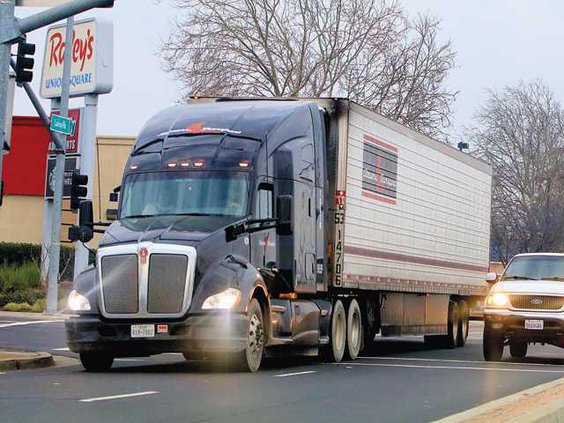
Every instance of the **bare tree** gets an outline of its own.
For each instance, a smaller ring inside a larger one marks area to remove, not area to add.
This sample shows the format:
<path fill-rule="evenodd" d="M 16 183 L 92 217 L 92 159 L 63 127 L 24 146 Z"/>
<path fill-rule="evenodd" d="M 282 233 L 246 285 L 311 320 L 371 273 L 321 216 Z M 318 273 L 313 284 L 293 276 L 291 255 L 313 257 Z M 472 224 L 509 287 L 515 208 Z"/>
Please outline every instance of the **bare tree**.
<path fill-rule="evenodd" d="M 454 64 L 454 54 L 448 42 L 438 42 L 439 21 L 429 16 L 419 16 L 411 21 L 396 0 L 174 0 L 180 15 L 162 49 L 166 67 L 183 84 L 185 95 L 238 96 L 346 96 L 393 119 L 431 135 L 441 135 L 449 124 L 450 108 L 456 93 L 444 88 L 444 81 Z"/>
<path fill-rule="evenodd" d="M 477 146 L 477 153 L 494 167 L 494 179 L 492 217 L 492 245 L 494 254 L 503 261 L 520 252 L 559 251 L 564 248 L 564 155 L 564 110 L 554 98 L 552 91 L 539 80 L 529 83 L 520 83 L 515 87 L 506 87 L 500 91 L 491 90 L 487 101 L 477 114 L 475 128 L 469 130 L 469 136 Z"/>

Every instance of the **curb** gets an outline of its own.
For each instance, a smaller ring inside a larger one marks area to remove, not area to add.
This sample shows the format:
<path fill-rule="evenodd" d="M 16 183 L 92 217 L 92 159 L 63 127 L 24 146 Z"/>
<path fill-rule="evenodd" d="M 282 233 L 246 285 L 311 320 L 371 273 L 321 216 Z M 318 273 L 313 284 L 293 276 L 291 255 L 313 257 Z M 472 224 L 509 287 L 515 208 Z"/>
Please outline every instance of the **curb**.
<path fill-rule="evenodd" d="M 37 352 L 35 353 L 27 353 L 27 357 L 3 360 L 0 360 L 0 371 L 13 370 L 21 370 L 41 368 L 50 367 L 56 365 L 52 355 L 48 353 L 42 352 Z"/>
<path fill-rule="evenodd" d="M 518 423 L 564 423 L 564 395 L 557 396 L 554 398 L 550 398 L 564 389 L 564 377 L 505 397 L 447 417 L 436 421 L 436 423 L 454 423 L 491 421 L 495 421 L 499 423 L 505 422 Z M 530 409 L 525 409 L 517 415 L 512 415 L 506 412 L 512 408 L 516 409 L 521 405 L 528 406 L 531 401 L 536 405 Z"/>
<path fill-rule="evenodd" d="M 66 319 L 72 315 L 64 313 L 49 314 L 43 313 L 21 312 L 11 312 L 0 310 L 0 318 L 4 316 L 5 317 L 12 317 L 27 318 L 31 320 L 51 320 Z"/>

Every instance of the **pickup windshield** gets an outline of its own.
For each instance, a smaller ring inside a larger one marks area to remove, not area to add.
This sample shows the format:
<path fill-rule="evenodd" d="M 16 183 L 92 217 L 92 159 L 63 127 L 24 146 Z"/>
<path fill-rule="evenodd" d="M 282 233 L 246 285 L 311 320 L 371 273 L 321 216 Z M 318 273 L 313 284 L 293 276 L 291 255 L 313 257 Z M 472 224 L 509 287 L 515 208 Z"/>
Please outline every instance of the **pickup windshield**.
<path fill-rule="evenodd" d="M 131 174 L 126 178 L 123 190 L 123 199 L 121 211 L 121 218 L 136 218 L 160 216 L 211 216 L 244 217 L 248 212 L 248 203 L 250 184 L 248 174 L 243 172 L 193 171 L 175 171 Z"/>
<path fill-rule="evenodd" d="M 515 257 L 508 266 L 501 280 L 545 280 L 564 281 L 564 256 L 546 256 L 539 255 L 535 256 L 529 256 Z"/>

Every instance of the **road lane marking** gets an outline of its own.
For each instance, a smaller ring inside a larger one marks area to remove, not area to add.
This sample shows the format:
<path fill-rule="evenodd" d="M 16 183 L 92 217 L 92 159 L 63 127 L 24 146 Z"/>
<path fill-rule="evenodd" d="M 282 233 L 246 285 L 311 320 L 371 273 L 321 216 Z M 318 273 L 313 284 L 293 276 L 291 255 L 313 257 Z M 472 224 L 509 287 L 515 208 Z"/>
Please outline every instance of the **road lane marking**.
<path fill-rule="evenodd" d="M 51 350 L 53 351 L 69 351 L 71 350 L 67 347 L 61 347 L 63 348 L 57 348 Z"/>
<path fill-rule="evenodd" d="M 488 371 L 522 372 L 549 373 L 564 374 L 564 370 L 560 370 L 534 369 L 505 368 L 491 367 L 481 367 L 459 366 L 445 366 L 423 365 L 399 364 L 371 363 L 331 363 L 337 365 L 362 366 L 383 367 L 406 368 L 436 369 L 453 370 L 465 370 Z"/>
<path fill-rule="evenodd" d="M 304 371 L 302 372 L 298 372 L 283 374 L 275 375 L 272 377 L 276 377 L 280 378 L 294 376 L 310 374 L 316 373 L 316 371 Z"/>
<path fill-rule="evenodd" d="M 18 326 L 29 325 L 36 324 L 53 323 L 57 323 L 64 322 L 64 319 L 61 320 L 50 320 L 36 321 L 18 322 L 6 324 L 2 324 L 1 323 L 0 328 L 4 328 Z"/>
<path fill-rule="evenodd" d="M 141 392 L 126 394 L 111 396 L 101 397 L 82 399 L 78 400 L 81 402 L 88 402 L 86 403 L 93 402 L 118 399 L 128 398 L 156 394 L 160 393 L 157 391 L 143 391 L 145 392 Z"/>
<path fill-rule="evenodd" d="M 377 356 L 379 357 L 360 357 L 360 359 L 377 360 L 409 361 L 432 362 L 457 363 L 473 363 L 484 364 L 486 361 L 472 360 L 443 359 L 431 358 L 417 358 L 411 357 L 407 358 L 397 357 Z M 517 366 L 545 366 L 562 367 L 559 365 L 555 365 L 543 363 L 510 362 L 489 362 L 492 364 L 499 364 Z"/>
<path fill-rule="evenodd" d="M 126 362 L 142 362 L 145 360 L 139 359 L 121 358 L 116 358 L 115 361 Z"/>

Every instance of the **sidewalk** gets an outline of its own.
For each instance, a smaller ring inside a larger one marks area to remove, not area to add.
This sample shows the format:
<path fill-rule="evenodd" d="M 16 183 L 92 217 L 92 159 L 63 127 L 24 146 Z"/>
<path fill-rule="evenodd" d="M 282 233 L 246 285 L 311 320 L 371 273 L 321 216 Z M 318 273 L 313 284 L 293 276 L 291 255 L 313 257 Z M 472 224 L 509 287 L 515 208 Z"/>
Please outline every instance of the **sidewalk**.
<path fill-rule="evenodd" d="M 527 423 L 531 422 L 542 423 L 564 423 L 564 377 L 555 381 L 540 385 L 532 388 L 485 404 L 437 421 L 443 423 L 461 423 L 465 422 L 480 423 L 494 422 L 499 423 Z"/>

